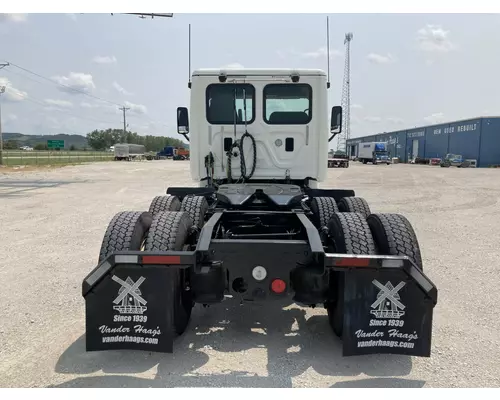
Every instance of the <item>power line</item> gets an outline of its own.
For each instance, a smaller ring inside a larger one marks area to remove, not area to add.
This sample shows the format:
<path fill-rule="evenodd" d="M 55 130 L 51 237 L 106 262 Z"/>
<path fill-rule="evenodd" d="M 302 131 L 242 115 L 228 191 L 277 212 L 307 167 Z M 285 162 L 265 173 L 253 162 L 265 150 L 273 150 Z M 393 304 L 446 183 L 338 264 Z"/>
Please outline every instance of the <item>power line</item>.
<path fill-rule="evenodd" d="M 54 84 L 74 91 L 93 98 L 112 105 L 118 106 L 119 110 L 123 111 L 124 106 L 118 103 L 104 99 L 100 97 L 92 95 L 84 91 L 74 88 L 68 86 L 60 83 L 28 69 L 20 66 L 11 62 L 3 64 L 6 66 L 13 66 L 21 70 L 33 75 L 41 78 L 49 82 Z M 17 72 L 11 69 L 6 69 L 4 70 L 37 83 L 41 84 L 43 83 L 23 74 Z M 153 120 L 144 116 L 137 115 L 135 116 L 141 119 L 146 120 L 155 124 L 163 125 L 164 127 L 168 127 L 167 125 L 161 122 Z M 78 117 L 84 119 L 88 119 L 90 118 Z M 103 122 L 99 121 L 93 120 L 97 122 Z M 131 108 L 127 108 L 128 111 Z M 60 110 L 62 112 L 66 111 Z"/>
<path fill-rule="evenodd" d="M 108 124 L 114 124 L 114 122 L 104 121 L 91 118 L 87 117 L 83 117 L 70 111 L 57 108 L 57 105 L 52 105 L 56 108 L 52 109 L 57 112 L 64 113 L 81 119 L 85 119 L 94 122 Z M 35 104 L 39 105 L 43 107 L 47 107 L 51 106 L 51 105 L 44 102 L 42 100 L 31 97 L 25 97 L 24 100 L 26 100 Z"/>
<path fill-rule="evenodd" d="M 82 94 L 99 100 L 113 105 L 121 106 L 121 104 L 104 99 L 94 95 L 88 93 L 82 90 L 65 85 L 58 82 L 52 79 L 46 77 L 42 75 L 27 69 L 20 66 L 11 62 L 9 62 L 9 64 L 17 68 L 36 76 L 46 80 L 52 83 L 65 88 Z"/>

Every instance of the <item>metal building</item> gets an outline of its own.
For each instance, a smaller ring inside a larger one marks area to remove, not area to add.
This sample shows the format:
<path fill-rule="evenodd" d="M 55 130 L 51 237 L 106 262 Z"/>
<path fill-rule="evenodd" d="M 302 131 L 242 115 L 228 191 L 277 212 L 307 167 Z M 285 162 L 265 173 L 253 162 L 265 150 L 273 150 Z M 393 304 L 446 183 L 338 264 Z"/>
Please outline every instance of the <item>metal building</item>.
<path fill-rule="evenodd" d="M 417 157 L 422 158 L 443 158 L 447 153 L 460 154 L 465 159 L 471 159 L 476 161 L 478 167 L 488 167 L 492 165 L 500 165 L 500 117 L 481 117 L 476 118 L 397 131 L 388 132 L 357 138 L 352 138 L 347 141 L 347 151 L 350 156 L 357 157 L 358 143 L 377 141 L 388 142 L 388 149 L 391 157 L 398 157 L 401 162 L 407 162 Z"/>

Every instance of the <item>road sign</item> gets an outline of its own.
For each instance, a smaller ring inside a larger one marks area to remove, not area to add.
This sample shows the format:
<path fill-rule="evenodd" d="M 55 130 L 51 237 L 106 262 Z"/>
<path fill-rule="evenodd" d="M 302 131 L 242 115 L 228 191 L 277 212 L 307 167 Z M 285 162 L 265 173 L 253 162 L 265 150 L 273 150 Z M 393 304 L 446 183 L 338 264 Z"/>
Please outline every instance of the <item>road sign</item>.
<path fill-rule="evenodd" d="M 62 148 L 64 148 L 64 140 L 47 140 L 47 145 L 49 149 Z"/>

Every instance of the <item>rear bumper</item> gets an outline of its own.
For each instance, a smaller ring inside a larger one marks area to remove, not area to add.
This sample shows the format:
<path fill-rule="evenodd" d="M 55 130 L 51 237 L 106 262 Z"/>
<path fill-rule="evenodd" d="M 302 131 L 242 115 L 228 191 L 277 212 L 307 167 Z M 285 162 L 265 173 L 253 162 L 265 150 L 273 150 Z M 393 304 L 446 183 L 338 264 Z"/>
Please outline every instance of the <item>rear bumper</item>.
<path fill-rule="evenodd" d="M 231 240 L 212 243 L 208 252 L 117 252 L 98 265 L 83 281 L 82 291 L 86 304 L 86 342 L 88 351 L 118 349 L 135 349 L 162 352 L 173 352 L 173 339 L 171 331 L 173 316 L 172 306 L 173 298 L 172 276 L 175 269 L 187 269 L 191 277 L 189 287 L 196 302 L 205 304 L 223 301 L 226 295 L 234 295 L 233 278 L 254 279 L 249 265 L 255 265 L 268 255 L 271 247 L 280 258 L 268 264 L 266 279 L 250 287 L 254 290 L 259 288 L 266 294 L 258 300 L 267 301 L 290 295 L 293 299 L 326 300 L 321 297 L 328 294 L 322 284 L 335 274 L 344 280 L 344 311 L 343 356 L 383 353 L 401 354 L 426 357 L 430 356 L 433 309 L 437 302 L 437 288 L 407 257 L 373 256 L 358 256 L 315 252 L 314 244 L 308 246 L 298 241 L 291 243 L 252 242 Z M 285 294 L 271 294 L 269 288 L 270 282 L 278 276 L 288 284 Z M 301 264 L 308 260 L 308 265 Z"/>
<path fill-rule="evenodd" d="M 349 164 L 349 160 L 339 159 L 328 159 L 328 168 L 339 167 L 344 167 Z"/>

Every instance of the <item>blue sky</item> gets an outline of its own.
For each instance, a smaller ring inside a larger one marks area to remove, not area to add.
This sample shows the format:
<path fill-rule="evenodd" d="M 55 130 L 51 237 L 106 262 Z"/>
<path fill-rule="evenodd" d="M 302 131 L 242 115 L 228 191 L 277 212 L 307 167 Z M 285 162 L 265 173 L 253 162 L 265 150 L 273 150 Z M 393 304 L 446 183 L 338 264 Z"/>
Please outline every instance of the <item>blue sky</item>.
<path fill-rule="evenodd" d="M 325 37 L 326 14 L 207 14 L 174 14 L 174 18 L 141 19 L 135 16 L 119 14 L 0 14 L 0 62 L 6 61 L 113 103 L 124 104 L 131 108 L 127 115 L 129 129 L 144 134 L 176 136 L 175 121 L 176 106 L 189 105 L 187 43 L 188 24 L 192 23 L 192 68 L 240 65 L 247 67 L 283 67 L 326 68 Z M 500 35 L 500 15 L 444 14 L 330 14 L 331 79 L 330 106 L 340 104 L 344 65 L 344 34 L 353 31 L 351 67 L 352 137 L 477 116 L 500 114 L 500 54 L 498 42 Z M 0 83 L 8 86 L 2 100 L 3 130 L 34 134 L 45 134 L 62 132 L 84 134 L 96 128 L 122 127 L 122 118 L 117 106 L 80 93 L 71 92 L 11 65 L 0 71 Z"/>

